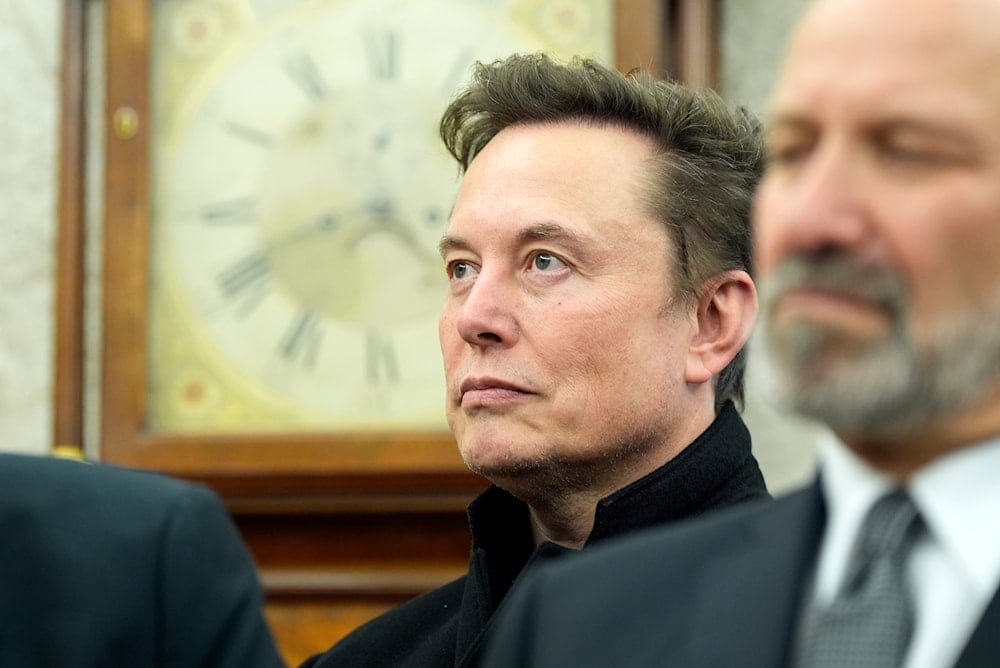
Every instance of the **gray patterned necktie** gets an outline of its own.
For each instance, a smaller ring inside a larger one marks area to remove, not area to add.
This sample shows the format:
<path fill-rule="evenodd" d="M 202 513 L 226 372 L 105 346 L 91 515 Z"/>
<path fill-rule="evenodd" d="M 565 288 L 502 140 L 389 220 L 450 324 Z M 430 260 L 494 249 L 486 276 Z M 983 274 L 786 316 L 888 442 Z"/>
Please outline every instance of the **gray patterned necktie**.
<path fill-rule="evenodd" d="M 872 507 L 862 525 L 851 556 L 842 589 L 828 610 L 819 612 L 808 621 L 804 631 L 798 665 L 804 668 L 898 668 L 905 656 L 912 632 L 913 620 L 912 600 L 906 586 L 904 566 L 912 545 L 923 530 L 923 523 L 913 502 L 904 490 L 898 489 L 879 499 Z"/>

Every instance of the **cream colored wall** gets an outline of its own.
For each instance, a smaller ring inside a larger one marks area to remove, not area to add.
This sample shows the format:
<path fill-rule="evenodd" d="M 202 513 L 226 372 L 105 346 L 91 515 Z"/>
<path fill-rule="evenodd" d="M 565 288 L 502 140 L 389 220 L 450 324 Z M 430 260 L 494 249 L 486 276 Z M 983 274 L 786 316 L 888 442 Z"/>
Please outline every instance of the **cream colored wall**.
<path fill-rule="evenodd" d="M 0 203 L 3 231 L 0 243 L 0 450 L 41 453 L 49 448 L 51 429 L 51 381 L 56 162 L 58 127 L 60 4 L 57 0 L 0 0 Z"/>
<path fill-rule="evenodd" d="M 58 121 L 60 1 L 56 0 L 0 0 L 0 142 L 0 209 L 4 218 L 0 263 L 0 450 L 42 453 L 48 450 L 51 438 L 52 310 L 54 281 L 55 192 Z M 726 95 L 762 113 L 788 28 L 805 0 L 721 0 L 721 88 Z M 787 418 L 768 403 L 751 358 L 751 381 L 746 417 L 754 434 L 755 448 L 773 490 L 783 490 L 810 478 L 816 428 Z M 88 416 L 92 435 L 96 414 L 91 404 Z M 91 379 L 98 351 L 91 348 Z M 100 211 L 91 203 L 91 216 Z M 94 443 L 88 443 L 88 451 L 94 453 Z"/>
<path fill-rule="evenodd" d="M 720 89 L 726 96 L 745 104 L 761 114 L 766 113 L 769 93 L 780 65 L 788 34 L 794 22 L 810 0 L 718 0 L 720 16 Z"/>
<path fill-rule="evenodd" d="M 780 66 L 781 58 L 790 28 L 808 0 L 720 0 L 720 91 L 728 98 L 746 105 L 766 119 L 769 92 Z M 818 426 L 792 417 L 772 404 L 760 367 L 754 364 L 754 351 L 759 343 L 751 341 L 746 410 L 744 416 L 753 435 L 754 449 L 772 491 L 782 491 L 805 483 L 814 475 L 815 445 L 822 432 Z"/>

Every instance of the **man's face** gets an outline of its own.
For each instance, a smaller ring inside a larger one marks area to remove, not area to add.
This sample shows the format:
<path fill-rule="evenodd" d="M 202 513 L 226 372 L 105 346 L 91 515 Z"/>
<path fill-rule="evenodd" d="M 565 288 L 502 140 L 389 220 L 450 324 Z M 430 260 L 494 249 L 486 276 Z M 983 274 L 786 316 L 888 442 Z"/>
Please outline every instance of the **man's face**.
<path fill-rule="evenodd" d="M 649 456 L 650 451 L 691 435 L 676 427 L 684 411 L 673 399 L 683 391 L 686 342 L 690 324 L 684 308 L 671 305 L 673 252 L 666 230 L 640 203 L 641 184 L 646 183 L 652 144 L 636 134 L 616 128 L 561 123 L 509 127 L 497 135 L 473 161 L 462 183 L 441 249 L 450 278 L 450 290 L 440 318 L 439 331 L 447 382 L 447 416 L 468 467 L 522 495 L 544 494 L 546 485 L 568 489 L 601 487 L 601 476 L 629 475 L 630 463 Z"/>
<path fill-rule="evenodd" d="M 789 404 L 823 420 L 841 434 L 892 436 L 950 420 L 956 415 L 988 411 L 1000 381 L 1000 76 L 1000 40 L 995 39 L 1000 3 L 992 0 L 826 0 L 808 16 L 794 43 L 773 101 L 769 142 L 770 163 L 755 203 L 757 266 L 761 275 L 768 353 Z"/>

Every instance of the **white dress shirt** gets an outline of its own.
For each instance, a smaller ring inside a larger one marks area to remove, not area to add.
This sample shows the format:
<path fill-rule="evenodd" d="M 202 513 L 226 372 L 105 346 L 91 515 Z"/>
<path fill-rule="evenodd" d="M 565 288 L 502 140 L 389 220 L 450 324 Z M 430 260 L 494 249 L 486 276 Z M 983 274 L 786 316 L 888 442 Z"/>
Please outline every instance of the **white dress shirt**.
<path fill-rule="evenodd" d="M 943 456 L 915 474 L 906 485 L 926 524 L 927 532 L 914 548 L 907 570 L 916 610 L 913 636 L 904 668 L 941 668 L 954 665 L 1000 583 L 1000 437 Z M 820 610 L 830 605 L 840 587 L 854 539 L 869 508 L 885 492 L 897 485 L 892 478 L 870 467 L 846 447 L 831 437 L 819 446 L 820 473 L 828 510 L 828 517 L 813 584 L 813 605 Z"/>

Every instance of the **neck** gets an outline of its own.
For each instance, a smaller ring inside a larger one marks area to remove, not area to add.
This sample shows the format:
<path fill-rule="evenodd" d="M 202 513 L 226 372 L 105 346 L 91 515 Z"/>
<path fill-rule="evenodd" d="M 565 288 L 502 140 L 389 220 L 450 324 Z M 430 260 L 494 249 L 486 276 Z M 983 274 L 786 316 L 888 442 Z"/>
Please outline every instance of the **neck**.
<path fill-rule="evenodd" d="M 693 406 L 691 415 L 672 430 L 668 437 L 632 450 L 618 448 L 612 457 L 600 457 L 586 463 L 576 462 L 567 467 L 557 468 L 550 465 L 536 472 L 535 476 L 526 476 L 523 470 L 510 479 L 493 481 L 529 505 L 533 533 L 536 544 L 547 541 L 575 549 L 581 549 L 593 531 L 597 505 L 600 500 L 644 477 L 674 458 L 707 429 L 715 419 L 714 398 L 710 395 L 700 408 Z"/>
<path fill-rule="evenodd" d="M 554 509 L 539 509 L 531 506 L 531 531 L 535 538 L 535 545 L 548 541 L 576 550 L 581 549 L 590 537 L 590 532 L 594 530 L 594 514 L 597 508 L 597 500 L 592 502 L 576 504 L 568 503 L 562 508 Z"/>
<path fill-rule="evenodd" d="M 580 494 L 571 499 L 564 498 L 558 503 L 530 506 L 530 515 L 532 530 L 536 545 L 548 541 L 573 549 L 581 549 L 589 537 L 593 529 L 598 498 Z"/>
<path fill-rule="evenodd" d="M 918 471 L 937 459 L 950 453 L 1000 435 L 1000 402 L 995 402 L 987 406 L 951 416 L 927 425 L 921 425 L 905 432 L 895 433 L 889 431 L 879 434 L 838 433 L 838 438 L 872 466 L 903 482 Z"/>

